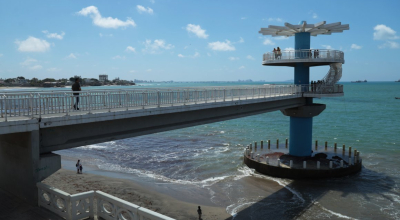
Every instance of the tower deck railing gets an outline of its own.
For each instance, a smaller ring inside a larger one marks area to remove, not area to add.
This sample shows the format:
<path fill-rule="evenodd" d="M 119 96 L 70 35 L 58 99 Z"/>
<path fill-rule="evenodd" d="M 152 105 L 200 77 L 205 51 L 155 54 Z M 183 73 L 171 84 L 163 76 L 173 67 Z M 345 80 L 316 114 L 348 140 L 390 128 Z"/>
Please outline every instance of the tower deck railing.
<path fill-rule="evenodd" d="M 290 61 L 297 62 L 331 62 L 344 63 L 344 53 L 338 50 L 318 49 L 303 49 L 301 50 L 284 50 L 280 52 L 268 52 L 263 55 L 263 64 L 269 63 L 284 62 Z"/>
<path fill-rule="evenodd" d="M 172 88 L 134 89 L 127 89 L 123 90 L 117 89 L 73 91 L 67 90 L 62 91 L 18 92 L 14 92 L 0 93 L 0 112 L 1 116 L 6 122 L 8 118 L 17 117 L 40 118 L 46 115 L 50 116 L 56 114 L 67 115 L 79 112 L 93 113 L 130 110 L 150 108 L 158 108 L 179 105 L 191 105 L 254 99 L 261 99 L 280 100 L 299 97 L 303 97 L 305 93 L 316 94 L 323 94 L 342 93 L 343 89 L 342 85 L 331 85 L 333 86 L 319 85 L 313 88 L 309 85 L 264 85 L 260 86 L 211 87 Z M 74 107 L 76 102 L 79 97 L 79 104 Z M 307 97 L 313 97 L 308 94 Z"/>

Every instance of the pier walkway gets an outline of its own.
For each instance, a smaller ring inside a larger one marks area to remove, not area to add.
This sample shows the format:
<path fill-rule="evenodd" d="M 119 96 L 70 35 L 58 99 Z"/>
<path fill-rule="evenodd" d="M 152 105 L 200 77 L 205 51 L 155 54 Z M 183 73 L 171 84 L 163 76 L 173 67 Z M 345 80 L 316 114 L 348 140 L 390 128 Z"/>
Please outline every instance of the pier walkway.
<path fill-rule="evenodd" d="M 312 87 L 308 85 L 263 85 L 259 86 L 214 87 L 140 89 L 112 90 L 87 90 L 79 92 L 66 91 L 28 91 L 1 93 L 0 106 L 0 168 L 0 188 L 30 203 L 38 203 L 36 183 L 41 181 L 61 168 L 61 158 L 54 151 L 138 136 L 243 117 L 268 112 L 295 108 L 305 106 L 309 97 L 322 97 L 343 96 L 343 85 L 320 85 Z M 72 93 L 79 93 L 79 110 L 75 110 L 74 106 L 77 97 Z"/>

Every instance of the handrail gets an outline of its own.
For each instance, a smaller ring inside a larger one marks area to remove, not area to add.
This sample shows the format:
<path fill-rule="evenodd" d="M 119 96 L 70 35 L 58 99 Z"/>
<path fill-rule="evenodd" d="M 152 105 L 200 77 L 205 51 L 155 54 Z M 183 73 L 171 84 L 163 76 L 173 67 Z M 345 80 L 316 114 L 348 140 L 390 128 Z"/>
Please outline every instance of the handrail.
<path fill-rule="evenodd" d="M 110 112 L 114 110 L 119 111 L 127 111 L 131 109 L 159 108 L 177 105 L 190 105 L 207 104 L 219 102 L 231 102 L 236 100 L 263 99 L 273 98 L 275 100 L 302 97 L 304 92 L 317 92 L 320 94 L 326 94 L 343 92 L 343 85 L 326 85 L 322 84 L 312 87 L 309 85 L 298 85 L 288 84 L 286 85 L 268 85 L 240 87 L 208 87 L 188 88 L 184 89 L 180 88 L 159 88 L 140 90 L 135 89 L 131 90 L 95 90 L 73 91 L 64 91 L 25 93 L 11 93 L 3 94 L 0 103 L 1 112 L 6 122 L 10 117 L 25 116 L 31 118 L 40 118 L 44 115 L 60 114 L 67 116 L 72 114 L 77 111 L 84 112 L 89 114 L 98 112 L 102 110 Z M 76 107 L 76 105 L 79 97 L 79 103 Z M 74 93 L 79 93 L 79 95 L 74 95 Z"/>
<path fill-rule="evenodd" d="M 274 62 L 288 60 L 304 59 L 318 61 L 318 60 L 322 61 L 327 60 L 333 60 L 344 63 L 344 52 L 338 50 L 320 49 L 302 49 L 300 50 L 284 50 L 279 53 L 280 52 L 270 52 L 264 53 L 263 57 L 263 61 L 266 62 Z"/>

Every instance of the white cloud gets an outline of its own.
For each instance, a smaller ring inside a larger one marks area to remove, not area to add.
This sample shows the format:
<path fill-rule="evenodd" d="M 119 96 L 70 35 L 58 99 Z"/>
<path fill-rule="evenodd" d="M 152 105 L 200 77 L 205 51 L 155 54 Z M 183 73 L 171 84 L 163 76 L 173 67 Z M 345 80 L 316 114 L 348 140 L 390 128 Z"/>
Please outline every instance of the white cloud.
<path fill-rule="evenodd" d="M 128 46 L 125 51 L 130 52 L 136 52 L 135 48 L 131 47 L 133 46 Z"/>
<path fill-rule="evenodd" d="M 18 50 L 22 52 L 45 52 L 49 50 L 50 48 L 50 43 L 49 43 L 45 40 L 44 40 L 30 36 L 25 40 L 23 41 L 16 40 L 15 42 L 18 46 Z"/>
<path fill-rule="evenodd" d="M 150 53 L 154 54 L 157 53 L 161 53 L 161 51 L 162 49 L 167 50 L 174 48 L 174 45 L 170 44 L 166 44 L 165 40 L 157 39 L 153 42 L 150 40 L 146 40 L 144 43 L 145 47 L 142 51 L 146 53 Z"/>
<path fill-rule="evenodd" d="M 232 61 L 237 60 L 239 60 L 239 57 L 229 57 L 228 59 Z"/>
<path fill-rule="evenodd" d="M 392 40 L 399 39 L 399 36 L 396 35 L 396 31 L 395 31 L 389 27 L 385 25 L 381 24 L 374 27 L 375 32 L 373 34 L 374 37 L 372 38 L 375 40 Z"/>
<path fill-rule="evenodd" d="M 113 34 L 105 34 L 99 33 L 99 36 L 101 37 L 105 36 L 103 37 L 113 37 Z"/>
<path fill-rule="evenodd" d="M 254 59 L 251 55 L 247 55 L 246 58 L 251 60 L 255 60 Z"/>
<path fill-rule="evenodd" d="M 135 27 L 136 25 L 134 21 L 130 18 L 128 17 L 126 21 L 122 21 L 116 18 L 108 17 L 102 17 L 100 13 L 97 8 L 98 7 L 92 6 L 88 6 L 90 7 L 83 8 L 81 11 L 77 12 L 79 15 L 88 16 L 88 15 L 92 18 L 94 26 L 95 25 L 104 28 L 112 28 L 116 29 L 121 27 L 124 28 L 131 26 Z"/>
<path fill-rule="evenodd" d="M 280 36 L 278 37 L 274 37 L 275 40 L 286 40 L 290 38 L 285 36 Z"/>
<path fill-rule="evenodd" d="M 246 67 L 244 66 L 240 66 L 239 69 L 244 69 Z"/>
<path fill-rule="evenodd" d="M 275 45 L 275 43 L 269 39 L 265 39 L 263 43 L 265 45 Z"/>
<path fill-rule="evenodd" d="M 70 53 L 66 58 L 67 59 L 76 59 L 77 58 L 75 54 L 74 53 Z"/>
<path fill-rule="evenodd" d="M 205 34 L 206 30 L 202 29 L 201 29 L 200 25 L 189 24 L 186 26 L 186 30 L 189 32 L 194 33 L 197 37 L 205 39 L 207 39 L 209 35 Z"/>
<path fill-rule="evenodd" d="M 152 69 L 148 69 L 145 71 L 150 72 L 152 71 Z"/>
<path fill-rule="evenodd" d="M 62 69 L 54 68 L 48 68 L 47 71 L 52 72 L 58 72 Z"/>
<path fill-rule="evenodd" d="M 221 42 L 219 41 L 208 43 L 208 47 L 212 49 L 212 50 L 221 51 L 234 51 L 235 49 L 235 48 L 231 43 L 229 40 L 224 41 L 226 42 Z"/>
<path fill-rule="evenodd" d="M 186 56 L 183 55 L 181 54 L 176 55 L 181 58 L 188 57 L 192 58 L 196 58 L 200 56 L 200 53 L 196 52 L 195 53 L 194 55 Z"/>
<path fill-rule="evenodd" d="M 152 9 L 148 7 L 147 6 L 147 10 L 144 6 L 140 5 L 137 5 L 137 9 L 139 13 L 144 13 L 153 14 L 153 9 Z"/>
<path fill-rule="evenodd" d="M 191 57 L 194 58 L 199 57 L 201 55 L 197 52 L 195 52 L 195 54 Z"/>
<path fill-rule="evenodd" d="M 42 31 L 42 33 L 46 34 L 47 39 L 48 38 L 53 38 L 57 39 L 62 40 L 65 34 L 65 32 L 61 32 L 61 34 L 54 33 L 50 33 L 46 30 Z"/>
<path fill-rule="evenodd" d="M 284 51 L 289 50 L 296 50 L 292 47 L 288 47 L 284 49 Z"/>
<path fill-rule="evenodd" d="M 331 50 L 335 49 L 331 46 L 329 45 L 322 45 L 322 47 L 326 48 L 325 49 Z"/>
<path fill-rule="evenodd" d="M 283 19 L 279 18 L 268 18 L 268 21 L 271 22 L 275 21 L 278 22 L 283 22 Z"/>
<path fill-rule="evenodd" d="M 125 59 L 127 58 L 124 56 L 120 56 L 118 55 L 111 58 L 115 60 L 116 59 L 126 60 Z"/>
<path fill-rule="evenodd" d="M 399 43 L 392 41 L 385 41 L 387 42 L 377 47 L 381 48 L 379 49 L 387 48 L 396 49 L 400 48 L 400 47 Z"/>
<path fill-rule="evenodd" d="M 37 62 L 37 60 L 32 58 L 27 58 L 27 59 L 19 64 L 24 67 L 25 67 Z"/>
<path fill-rule="evenodd" d="M 315 19 L 319 18 L 317 17 L 319 16 L 315 13 L 313 13 L 312 17 Z"/>
<path fill-rule="evenodd" d="M 42 66 L 40 65 L 35 65 L 28 68 L 31 70 L 37 70 L 42 69 Z"/>
<path fill-rule="evenodd" d="M 357 50 L 362 48 L 363 47 L 356 44 L 352 44 L 351 47 L 351 49 L 356 49 Z"/>

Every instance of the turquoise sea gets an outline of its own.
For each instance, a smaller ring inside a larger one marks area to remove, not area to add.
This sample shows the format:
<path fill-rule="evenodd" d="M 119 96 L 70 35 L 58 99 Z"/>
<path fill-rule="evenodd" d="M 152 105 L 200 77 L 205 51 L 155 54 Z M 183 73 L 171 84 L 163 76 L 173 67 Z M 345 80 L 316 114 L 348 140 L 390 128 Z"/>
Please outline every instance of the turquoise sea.
<path fill-rule="evenodd" d="M 55 152 L 67 159 L 80 158 L 85 165 L 95 167 L 91 173 L 115 176 L 141 182 L 150 187 L 187 201 L 192 201 L 193 192 L 202 199 L 202 204 L 225 207 L 227 212 L 240 219 L 400 219 L 400 98 L 400 83 L 390 82 L 344 83 L 345 97 L 314 99 L 314 103 L 325 103 L 327 107 L 325 111 L 313 119 L 313 139 L 322 143 L 327 141 L 330 146 L 336 143 L 340 146 L 344 144 L 360 151 L 364 166 L 361 173 L 341 178 L 318 180 L 292 180 L 268 177 L 256 173 L 242 164 L 243 159 L 242 155 L 244 146 L 254 141 L 284 139 L 289 137 L 289 118 L 278 111 L 221 122 L 110 142 Z M 138 85 L 138 87 L 215 86 L 252 85 L 265 83 L 155 83 Z M 62 166 L 73 169 L 65 159 Z M 93 89 L 88 86 L 82 89 Z"/>

